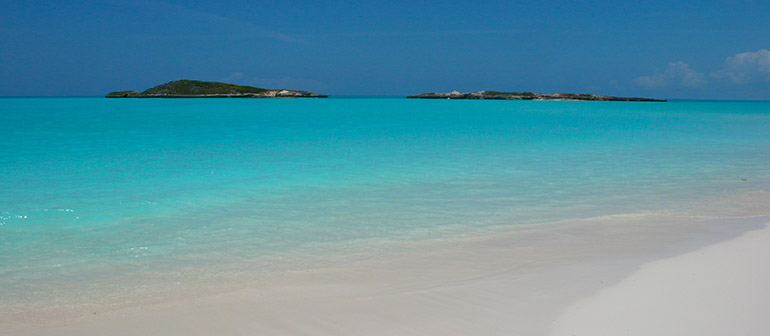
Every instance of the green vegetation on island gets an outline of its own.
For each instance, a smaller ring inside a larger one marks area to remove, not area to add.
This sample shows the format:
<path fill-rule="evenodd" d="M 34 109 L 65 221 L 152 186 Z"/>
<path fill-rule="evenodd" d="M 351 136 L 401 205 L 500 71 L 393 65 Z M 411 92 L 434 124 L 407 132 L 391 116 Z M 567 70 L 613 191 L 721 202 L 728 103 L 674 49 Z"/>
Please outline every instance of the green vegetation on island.
<path fill-rule="evenodd" d="M 107 98 L 240 98 L 303 98 L 307 97 L 316 98 L 325 98 L 329 96 L 306 91 L 290 90 L 281 90 L 259 88 L 248 86 L 244 86 L 218 82 L 213 82 L 190 80 L 178 80 L 156 86 L 142 92 L 134 91 L 120 91 L 112 92 L 106 95 Z"/>
<path fill-rule="evenodd" d="M 666 100 L 632 97 L 620 97 L 589 94 L 559 93 L 546 94 L 527 92 L 511 92 L 489 91 L 480 91 L 465 93 L 457 91 L 446 93 L 424 93 L 407 96 L 407 98 L 426 99 L 454 99 L 487 100 L 543 100 L 598 101 L 624 101 L 665 102 Z"/>

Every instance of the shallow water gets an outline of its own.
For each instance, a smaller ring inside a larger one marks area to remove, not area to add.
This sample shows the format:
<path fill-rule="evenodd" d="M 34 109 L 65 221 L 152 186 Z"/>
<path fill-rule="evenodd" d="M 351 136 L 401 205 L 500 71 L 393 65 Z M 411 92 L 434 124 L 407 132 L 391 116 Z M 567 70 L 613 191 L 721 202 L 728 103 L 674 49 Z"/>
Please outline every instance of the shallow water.
<path fill-rule="evenodd" d="M 655 103 L 527 101 L 463 101 L 384 99 L 204 99 L 0 98 L 0 305 L 75 304 L 149 290 L 170 283 L 215 282 L 244 273 L 284 270 L 289 259 L 311 268 L 326 255 L 354 253 L 381 245 L 463 235 L 562 220 L 622 214 L 669 213 L 712 216 L 754 214 L 720 207 L 724 199 L 740 197 L 742 203 L 751 202 L 749 195 L 770 191 L 770 102 L 679 102 Z"/>

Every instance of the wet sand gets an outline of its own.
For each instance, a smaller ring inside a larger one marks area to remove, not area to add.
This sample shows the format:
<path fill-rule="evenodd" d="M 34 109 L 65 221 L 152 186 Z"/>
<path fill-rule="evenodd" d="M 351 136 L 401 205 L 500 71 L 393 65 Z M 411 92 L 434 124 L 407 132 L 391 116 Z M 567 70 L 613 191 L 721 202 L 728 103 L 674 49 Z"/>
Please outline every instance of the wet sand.
<path fill-rule="evenodd" d="M 648 269 L 647 264 L 673 257 L 686 259 L 689 254 L 724 245 L 742 250 L 747 236 L 770 247 L 769 230 L 755 231 L 770 221 L 770 217 L 724 218 L 695 218 L 661 214 L 647 215 L 609 216 L 588 220 L 524 227 L 508 232 L 493 232 L 472 237 L 436 240 L 407 246 L 379 258 L 348 263 L 330 261 L 330 267 L 275 274 L 254 280 L 246 286 L 216 294 L 177 297 L 154 303 L 59 318 L 53 313 L 42 322 L 6 323 L 0 333 L 12 335 L 291 335 L 536 335 L 557 334 L 580 327 L 592 331 L 590 323 L 568 324 L 574 305 L 601 296 L 617 288 L 627 288 L 628 281 Z M 637 289 L 624 289 L 625 293 L 641 295 L 647 290 L 642 283 Z M 735 254 L 742 259 L 749 255 L 756 264 L 764 254 Z M 724 276 L 747 277 L 740 269 Z M 770 292 L 766 281 L 754 290 Z M 718 293 L 720 284 L 716 284 L 710 293 Z M 689 262 L 679 270 L 689 272 Z M 730 264 L 730 253 L 723 262 Z M 688 286 L 685 280 L 676 286 Z M 743 330 L 757 330 L 747 325 Z"/>

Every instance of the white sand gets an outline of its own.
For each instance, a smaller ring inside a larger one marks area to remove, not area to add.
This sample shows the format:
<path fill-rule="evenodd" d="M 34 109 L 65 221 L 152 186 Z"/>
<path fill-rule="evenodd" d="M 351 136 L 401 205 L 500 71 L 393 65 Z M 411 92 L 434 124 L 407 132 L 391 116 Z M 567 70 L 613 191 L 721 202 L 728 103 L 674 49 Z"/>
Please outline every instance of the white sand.
<path fill-rule="evenodd" d="M 649 263 L 623 281 L 569 307 L 554 325 L 552 335 L 589 335 L 593 336 L 610 335 L 703 335 L 770 335 L 770 225 L 762 230 L 749 232 L 738 238 L 703 248 L 696 251 L 672 258 Z"/>
<path fill-rule="evenodd" d="M 255 279 L 249 287 L 217 295 L 171 299 L 159 304 L 146 304 L 113 311 L 83 312 L 79 318 L 67 321 L 46 317 L 50 322 L 20 323 L 0 330 L 0 334 L 19 335 L 402 335 L 547 335 L 560 315 L 557 332 L 586 327 L 589 335 L 598 335 L 589 328 L 605 325 L 601 315 L 618 311 L 617 321 L 642 315 L 639 310 L 601 309 L 604 296 L 616 290 L 600 291 L 598 304 L 581 302 L 580 312 L 594 305 L 600 320 L 589 322 L 564 308 L 619 281 L 621 297 L 608 299 L 624 301 L 622 295 L 646 298 L 648 292 L 658 292 L 660 286 L 637 280 L 638 275 L 620 283 L 644 263 L 687 252 L 734 237 L 768 222 L 768 218 L 699 221 L 664 217 L 633 217 L 602 218 L 588 223 L 561 224 L 478 238 L 439 242 L 378 259 L 330 268 L 280 274 L 268 279 Z M 748 323 L 731 329 L 742 331 L 733 334 L 752 335 L 768 325 L 755 320 L 767 315 L 766 295 L 770 290 L 770 282 L 750 281 L 755 275 L 750 264 L 762 264 L 770 246 L 770 234 L 765 230 L 694 253 L 700 262 L 690 262 L 690 255 L 673 259 L 677 264 L 665 274 L 673 278 L 679 272 L 683 279 L 667 283 L 666 291 L 685 295 L 684 300 L 702 300 L 678 306 L 665 302 L 639 308 L 684 316 L 693 311 L 709 311 L 702 302 L 730 304 L 723 323 Z M 690 291 L 704 282 L 686 277 L 707 267 L 712 262 L 721 263 L 709 286 L 689 295 Z M 743 294 L 761 293 L 746 299 L 721 295 L 742 280 L 749 286 Z M 638 274 L 648 274 L 647 270 L 670 262 L 663 261 L 646 267 Z M 671 325 L 663 319 L 658 324 L 659 329 Z M 628 288 L 627 282 L 640 284 Z"/>

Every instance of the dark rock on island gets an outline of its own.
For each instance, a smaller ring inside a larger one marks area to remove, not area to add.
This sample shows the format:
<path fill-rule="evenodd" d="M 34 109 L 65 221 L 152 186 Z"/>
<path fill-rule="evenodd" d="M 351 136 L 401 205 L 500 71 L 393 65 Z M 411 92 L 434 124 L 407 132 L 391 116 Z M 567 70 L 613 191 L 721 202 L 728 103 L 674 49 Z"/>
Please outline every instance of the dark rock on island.
<path fill-rule="evenodd" d="M 107 98 L 325 98 L 329 96 L 306 91 L 267 89 L 216 82 L 212 82 L 189 80 L 177 80 L 148 89 L 142 92 L 134 91 L 120 91 L 112 92 L 106 95 Z"/>
<path fill-rule="evenodd" d="M 574 101 L 623 101 L 656 102 L 665 102 L 666 100 L 653 99 L 647 98 L 605 96 L 601 95 L 589 94 L 559 93 L 546 94 L 527 92 L 510 92 L 488 91 L 481 91 L 465 93 L 454 91 L 449 93 L 424 93 L 407 96 L 407 98 L 426 99 L 467 99 L 490 100 L 551 100 Z"/>

